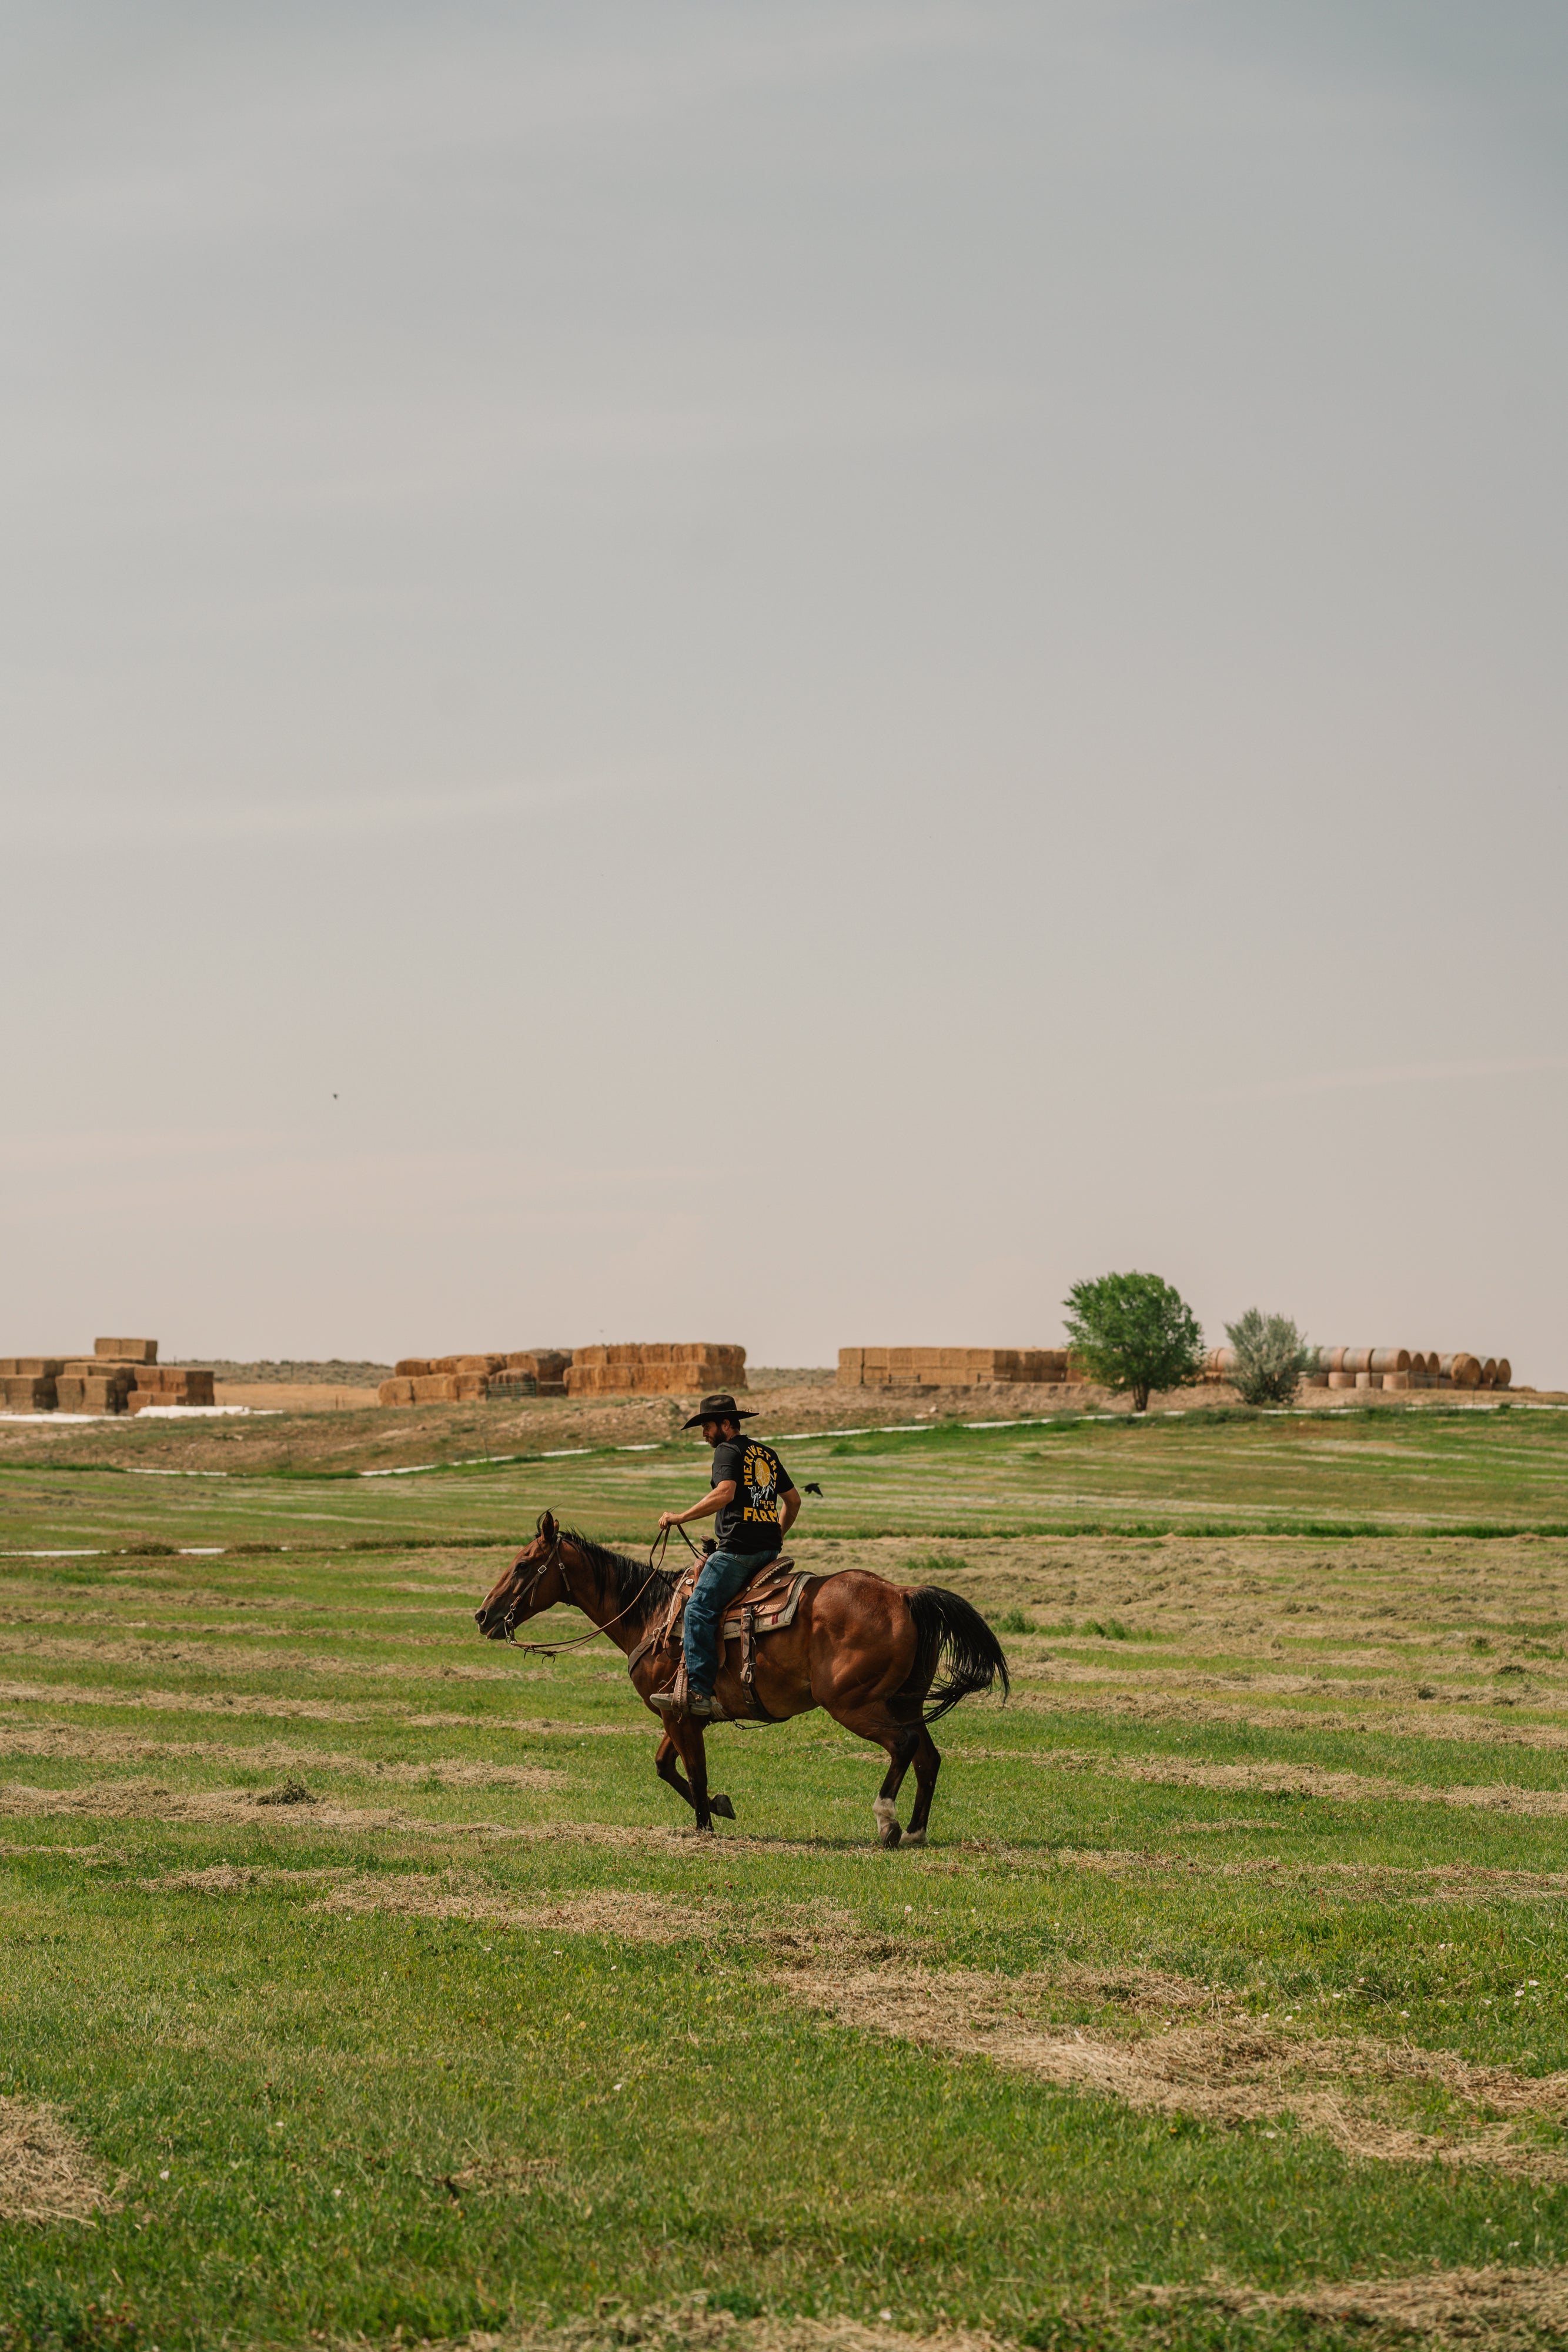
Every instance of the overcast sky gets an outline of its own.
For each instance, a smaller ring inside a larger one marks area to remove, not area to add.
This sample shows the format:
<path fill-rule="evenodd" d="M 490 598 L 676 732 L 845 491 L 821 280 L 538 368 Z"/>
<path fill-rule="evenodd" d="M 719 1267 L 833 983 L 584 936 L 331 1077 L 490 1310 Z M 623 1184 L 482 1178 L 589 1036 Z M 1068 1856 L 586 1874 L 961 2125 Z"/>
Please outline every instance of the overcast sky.
<path fill-rule="evenodd" d="M 0 742 L 5 794 L 4 1351 L 79 1347 L 101 1332 L 156 1333 L 167 1355 L 312 1357 L 695 1336 L 742 1341 L 757 1363 L 828 1361 L 841 1342 L 1051 1344 L 1072 1279 L 1136 1266 L 1177 1283 L 1211 1334 L 1251 1303 L 1291 1312 L 1315 1340 L 1507 1351 L 1521 1381 L 1568 1385 L 1565 719 L 1568 715 L 1568 19 L 1558 0 L 864 0 L 379 5 L 10 0 L 0 35 Z"/>

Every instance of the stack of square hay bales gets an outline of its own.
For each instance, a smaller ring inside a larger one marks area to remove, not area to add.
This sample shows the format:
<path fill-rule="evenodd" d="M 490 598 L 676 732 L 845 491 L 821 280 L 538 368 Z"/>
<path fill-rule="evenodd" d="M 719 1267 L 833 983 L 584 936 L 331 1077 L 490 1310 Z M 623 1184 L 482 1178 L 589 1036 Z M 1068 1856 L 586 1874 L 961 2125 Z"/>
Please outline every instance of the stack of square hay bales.
<path fill-rule="evenodd" d="M 58 1377 L 65 1369 L 64 1360 L 39 1357 L 14 1357 L 0 1359 L 0 1401 L 6 1411 L 18 1413 L 56 1410 Z"/>
<path fill-rule="evenodd" d="M 482 1401 L 489 1397 L 504 1398 L 532 1394 L 566 1394 L 565 1374 L 573 1359 L 568 1351 L 536 1349 L 398 1360 L 392 1377 L 380 1384 L 378 1399 L 382 1406 Z"/>
<path fill-rule="evenodd" d="M 134 1386 L 127 1400 L 128 1410 L 134 1413 L 151 1407 L 210 1406 L 214 1402 L 214 1374 L 211 1369 L 183 1366 L 158 1366 L 156 1340 L 121 1339 L 95 1340 L 95 1355 L 101 1364 L 117 1363 L 134 1371 Z"/>
<path fill-rule="evenodd" d="M 9 1355 L 0 1358 L 0 1401 L 11 1413 L 136 1413 L 148 1404 L 212 1404 L 212 1373 L 182 1364 L 159 1364 L 156 1339 L 99 1339 L 91 1343 L 91 1355 Z"/>
<path fill-rule="evenodd" d="M 1020 1384 L 1043 1385 L 1082 1381 L 1086 1374 L 1066 1349 L 1009 1349 L 970 1348 L 865 1347 L 840 1349 L 837 1379 L 840 1385 L 873 1388 L 969 1388 Z"/>
<path fill-rule="evenodd" d="M 156 1368 L 157 1340 L 125 1338 L 95 1339 L 93 1357 L 68 1360 L 57 1386 L 58 1409 L 83 1412 L 121 1413 L 133 1409 L 131 1403 L 141 1374 Z"/>
<path fill-rule="evenodd" d="M 490 1379 L 489 1392 L 491 1399 L 503 1401 L 533 1395 L 566 1395 L 566 1374 L 573 1360 L 572 1352 L 557 1349 L 538 1349 L 509 1353 L 504 1367 Z"/>
<path fill-rule="evenodd" d="M 605 1395 L 672 1394 L 698 1397 L 706 1392 L 744 1391 L 746 1349 L 727 1343 L 694 1342 L 690 1343 L 622 1343 L 577 1349 L 566 1376 L 567 1392 L 575 1399 Z"/>
<path fill-rule="evenodd" d="M 7 1410 L 109 1413 L 133 1412 L 153 1404 L 210 1405 L 214 1402 L 214 1375 L 209 1368 L 158 1367 L 156 1339 L 106 1338 L 95 1340 L 93 1356 L 60 1359 L 16 1358 L 0 1360 L 0 1399 Z"/>
<path fill-rule="evenodd" d="M 135 1386 L 128 1398 L 128 1409 L 133 1413 L 150 1407 L 211 1406 L 215 1402 L 214 1372 L 208 1368 L 137 1366 Z"/>
<path fill-rule="evenodd" d="M 58 1411 L 86 1413 L 124 1413 L 135 1388 L 138 1366 L 120 1358 L 103 1357 L 96 1353 L 92 1358 L 67 1359 L 56 1383 Z"/>

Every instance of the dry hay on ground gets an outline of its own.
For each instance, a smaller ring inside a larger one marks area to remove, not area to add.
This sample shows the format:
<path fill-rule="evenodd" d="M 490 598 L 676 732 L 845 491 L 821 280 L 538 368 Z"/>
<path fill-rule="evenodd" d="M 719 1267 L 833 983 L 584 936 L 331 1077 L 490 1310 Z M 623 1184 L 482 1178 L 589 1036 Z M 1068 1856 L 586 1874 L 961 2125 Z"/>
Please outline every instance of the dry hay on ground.
<path fill-rule="evenodd" d="M 1113 2097 L 1139 2111 L 1189 2116 L 1219 2126 L 1260 2124 L 1286 2116 L 1353 2158 L 1482 2166 L 1537 2180 L 1568 2179 L 1568 2153 L 1514 2139 L 1513 2124 L 1531 2117 L 1568 2120 L 1568 2074 L 1530 2078 L 1507 2068 L 1473 2065 L 1446 2052 L 1289 2032 L 1229 2010 L 1206 1987 L 1177 1988 L 1174 2005 L 1208 2008 L 1210 2021 L 1115 2037 L 1045 2025 L 1027 2013 L 1030 2001 L 1071 1989 L 1074 1979 L 1037 1975 L 1009 1979 L 977 1971 L 863 1970 L 835 1974 L 801 1969 L 773 1979 L 846 2024 L 967 2056 L 979 2056 L 1051 2084 Z M 1434 2084 L 1469 2108 L 1464 2137 L 1425 2131 L 1388 2118 L 1377 2091 Z M 1129 1973 L 1135 2014 L 1159 2013 L 1173 2003 L 1173 1980 Z M 1123 1980 L 1079 1977 L 1079 1987 Z"/>
<path fill-rule="evenodd" d="M 47 2223 L 61 2221 L 91 2222 L 96 2212 L 110 2209 L 113 2200 L 100 2172 L 80 2143 L 47 2107 L 34 2106 L 16 2098 L 0 2095 L 0 2221 Z"/>
<path fill-rule="evenodd" d="M 1287 1760 L 1210 1765 L 1156 1754 L 1136 1758 L 1111 1756 L 1089 1749 L 1058 1748 L 1040 1752 L 956 1747 L 946 1750 L 948 1759 L 1032 1764 L 1040 1769 L 1092 1772 L 1153 1784 L 1199 1787 L 1223 1791 L 1245 1791 L 1345 1801 L 1401 1801 L 1546 1815 L 1568 1814 L 1568 1790 L 1540 1790 L 1502 1783 L 1432 1785 Z M 1217 1822 L 1204 1827 L 1244 1826 Z"/>
<path fill-rule="evenodd" d="M 1271 2294 L 1218 2278 L 1198 2287 L 1138 2286 L 1127 2297 L 1071 2307 L 1073 2340 L 1089 2341 L 1097 2328 L 1107 2345 L 1125 2340 L 1118 2321 L 1149 2310 L 1208 2310 L 1242 2316 L 1296 2314 L 1340 2332 L 1348 2322 L 1369 2347 L 1419 2340 L 1444 2347 L 1484 2343 L 1495 2352 L 1522 2352 L 1568 2330 L 1568 2270 L 1499 2268 L 1459 2268 L 1376 2279 L 1323 2282 Z M 464 2339 L 462 2352 L 1014 2352 L 1010 2340 L 987 2333 L 946 2330 L 916 2337 L 888 2324 L 871 2327 L 849 2318 L 818 2320 L 794 2315 L 740 2319 L 697 2298 L 636 2310 L 607 2296 L 588 2315 L 555 2330 L 476 2333 Z M 457 2347 L 431 2346 L 427 2352 L 457 2352 Z"/>
<path fill-rule="evenodd" d="M 343 1869 L 328 1866 L 298 1870 L 262 1866 L 235 1865 L 224 1862 L 202 1868 L 169 1872 L 138 1881 L 142 1890 L 149 1893 L 193 1893 L 216 1895 L 238 1894 L 270 1885 L 300 1885 L 327 1884 L 344 1875 Z"/>
<path fill-rule="evenodd" d="M 413 1729 L 451 1727 L 579 1738 L 646 1735 L 652 1726 L 644 1716 L 626 1723 L 593 1724 L 548 1718 L 490 1716 L 448 1711 L 406 1714 L 393 1705 L 332 1703 L 286 1696 L 246 1693 L 215 1695 L 0 1680 L 0 1701 L 217 1716 L 254 1716 L 279 1719 L 377 1725 Z"/>
<path fill-rule="evenodd" d="M 314 1906 L 318 1911 L 360 1916 L 381 1913 L 446 1918 L 468 1918 L 516 1929 L 611 1936 L 633 1942 L 665 1943 L 714 1934 L 715 1920 L 654 1895 L 621 1888 L 596 1890 L 522 1905 L 479 1887 L 457 1873 L 387 1875 L 363 1874 L 339 1885 Z"/>
<path fill-rule="evenodd" d="M 323 1891 L 312 1909 L 341 1916 L 392 1915 L 471 1919 L 526 1932 L 601 1935 L 641 1943 L 727 1937 L 760 1944 L 789 1967 L 861 1970 L 894 1957 L 907 1960 L 929 1948 L 928 1939 L 905 1934 L 896 1939 L 861 1929 L 852 1913 L 832 1903 L 707 1904 L 702 1908 L 619 1887 L 518 1899 L 464 1871 L 363 1873 L 340 1865 L 302 1869 L 222 1863 L 200 1868 L 169 1871 L 137 1882 L 148 1893 L 193 1893 L 222 1896 L 277 1888 L 314 1886 Z"/>
<path fill-rule="evenodd" d="M 514 2155 L 476 2158 L 442 2177 L 442 2184 L 454 2198 L 527 2195 L 538 2179 L 558 2168 L 559 2158 L 523 2158 Z"/>
<path fill-rule="evenodd" d="M 825 1965 L 841 1972 L 869 1968 L 893 1958 L 911 1959 L 931 1949 L 931 1938 L 905 1931 L 896 1937 L 863 1931 L 852 1910 L 820 1897 L 800 1903 L 768 1903 L 733 1921 L 737 1931 L 769 1950 L 789 1968 L 819 1969 Z"/>
<path fill-rule="evenodd" d="M 1568 2336 L 1568 2268 L 1431 2269 L 1405 2276 L 1322 2283 L 1271 2294 L 1218 2280 L 1197 2288 L 1151 2286 L 1137 2290 L 1138 2301 L 1168 2309 L 1207 2307 L 1246 2317 L 1281 2314 L 1300 2315 L 1337 2329 L 1346 2321 L 1356 2326 L 1358 2342 L 1407 2345 L 1413 2338 L 1440 2346 L 1489 2345 L 1496 2352 L 1534 2352 L 1544 2337 Z"/>
<path fill-rule="evenodd" d="M 0 1727 L 0 1757 L 67 1757 L 102 1761 L 154 1760 L 227 1765 L 260 1770 L 347 1772 L 397 1785 L 548 1790 L 564 1786 L 569 1776 L 556 1768 L 495 1764 L 480 1759 L 433 1759 L 426 1762 L 390 1762 L 347 1751 L 301 1749 L 273 1739 L 247 1746 L 209 1741 L 158 1741 L 135 1733 L 32 1723 Z"/>
<path fill-rule="evenodd" d="M 584 1723 L 563 1719 L 488 1717 L 482 1718 L 452 1711 L 413 1715 L 404 1719 L 405 1727 L 413 1729 L 455 1727 L 573 1738 L 646 1737 L 653 1727 L 645 1717 L 627 1723 Z"/>
<path fill-rule="evenodd" d="M 1300 1709 L 1282 1704 L 1275 1708 L 1113 1689 L 1091 1703 L 1083 1692 L 1063 1688 L 1060 1694 L 1015 1688 L 1006 1704 L 1009 1710 L 1081 1717 L 1087 1712 L 1154 1725 L 1217 1726 L 1273 1732 L 1350 1733 L 1519 1747 L 1547 1752 L 1568 1752 L 1568 1727 L 1513 1719 L 1511 1707 L 1506 1722 L 1489 1711 L 1470 1717 L 1447 1717 L 1429 1710 L 1381 1713 L 1375 1695 L 1353 1711 L 1344 1707 Z M 1319 1696 L 1343 1696 L 1336 1685 L 1313 1685 Z M 1000 1704 L 984 1697 L 973 1703 L 976 1714 Z"/>
<path fill-rule="evenodd" d="M 16 1658 L 63 1661 L 78 1665 L 148 1667 L 178 1665 L 209 1674 L 290 1673 L 333 1675 L 340 1678 L 407 1680 L 414 1670 L 409 1664 L 246 1645 L 244 1636 L 219 1642 L 189 1639 L 163 1642 L 12 1637 L 0 1633 L 0 1654 Z M 549 1669 L 519 1672 L 512 1666 L 432 1662 L 421 1679 L 494 1682 L 547 1678 Z M 422 1647 L 472 1648 L 455 1638 L 377 1635 L 375 1640 Z M 118 1705 L 128 1703 L 118 1693 L 99 1695 L 98 1703 Z"/>
<path fill-rule="evenodd" d="M 256 1715 L 284 1719 L 344 1722 L 402 1720 L 397 1710 L 368 1705 L 344 1705 L 290 1697 L 241 1693 L 213 1696 L 176 1691 L 142 1690 L 0 1680 L 0 1700 L 26 1704 L 94 1706 L 113 1709 L 219 1715 Z M 465 1716 L 439 1719 L 471 1726 L 473 1717 Z"/>
<path fill-rule="evenodd" d="M 437 1825 L 419 1823 L 390 1810 L 373 1811 L 313 1801 L 308 1804 L 281 1801 L 271 1813 L 258 1816 L 257 1806 L 267 1802 L 272 1792 L 233 1790 L 180 1792 L 144 1781 L 129 1780 L 97 1783 L 73 1789 L 43 1789 L 18 1782 L 0 1784 L 0 1818 L 72 1814 L 184 1824 L 245 1824 L 273 1829 L 302 1820 L 311 1831 L 417 1830 Z"/>
<path fill-rule="evenodd" d="M 984 2332 L 948 2329 L 916 2337 L 890 2326 L 870 2327 L 846 2316 L 820 2320 L 794 2315 L 742 2319 L 723 2309 L 709 2307 L 701 2294 L 686 2300 L 634 2310 L 612 2297 L 601 2297 L 593 2313 L 552 2330 L 510 2331 L 504 2334 L 476 2333 L 464 2339 L 461 2352 L 621 2352 L 621 2347 L 638 2347 L 644 2352 L 1007 2352 L 1006 2340 Z M 424 2352 L 458 2352 L 458 2347 L 428 2346 Z"/>

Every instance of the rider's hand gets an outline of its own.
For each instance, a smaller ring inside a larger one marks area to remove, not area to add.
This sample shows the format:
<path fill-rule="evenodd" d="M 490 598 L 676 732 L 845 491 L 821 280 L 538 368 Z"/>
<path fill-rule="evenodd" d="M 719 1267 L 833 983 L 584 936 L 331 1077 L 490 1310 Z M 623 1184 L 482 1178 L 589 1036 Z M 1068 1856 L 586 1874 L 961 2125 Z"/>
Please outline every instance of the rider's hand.
<path fill-rule="evenodd" d="M 679 1524 L 679 1515 L 666 1511 L 660 1514 L 659 1524 L 660 1530 L 666 1530 L 674 1528 Z"/>

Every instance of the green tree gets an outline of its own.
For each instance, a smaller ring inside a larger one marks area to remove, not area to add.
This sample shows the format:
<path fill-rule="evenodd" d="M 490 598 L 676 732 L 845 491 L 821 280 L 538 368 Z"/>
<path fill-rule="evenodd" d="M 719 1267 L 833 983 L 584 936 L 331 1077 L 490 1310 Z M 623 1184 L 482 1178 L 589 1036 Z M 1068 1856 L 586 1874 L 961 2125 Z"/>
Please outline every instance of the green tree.
<path fill-rule="evenodd" d="M 1228 1377 L 1246 1402 L 1256 1405 L 1290 1403 L 1294 1397 L 1303 1372 L 1310 1367 L 1313 1352 L 1291 1319 L 1281 1315 L 1265 1315 L 1255 1307 L 1246 1311 L 1237 1322 L 1224 1327 L 1236 1359 Z"/>
<path fill-rule="evenodd" d="M 1145 1412 L 1151 1390 L 1176 1388 L 1201 1370 L 1204 1339 L 1195 1315 L 1175 1288 L 1155 1275 L 1132 1272 L 1074 1284 L 1065 1303 L 1068 1342 L 1095 1381 L 1117 1392 L 1132 1391 L 1134 1411 Z"/>

